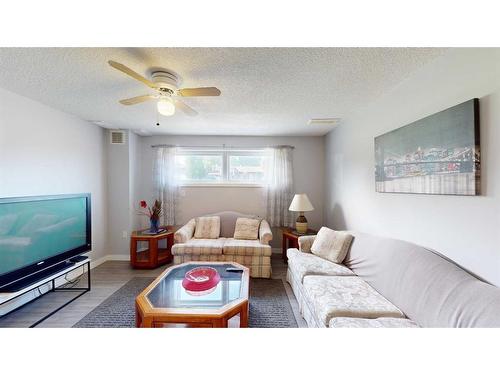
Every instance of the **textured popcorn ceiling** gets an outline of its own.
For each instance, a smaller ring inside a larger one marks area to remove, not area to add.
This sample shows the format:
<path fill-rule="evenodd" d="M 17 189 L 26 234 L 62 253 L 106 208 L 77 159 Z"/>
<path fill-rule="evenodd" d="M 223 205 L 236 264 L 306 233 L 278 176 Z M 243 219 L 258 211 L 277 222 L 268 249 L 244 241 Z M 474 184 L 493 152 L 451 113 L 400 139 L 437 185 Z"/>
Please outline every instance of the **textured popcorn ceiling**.
<path fill-rule="evenodd" d="M 330 125 L 307 125 L 310 118 L 335 117 L 344 118 L 392 88 L 426 63 L 442 54 L 444 49 L 389 48 L 148 48 L 0 48 L 0 86 L 87 120 L 102 120 L 106 127 L 131 129 L 149 134 L 240 135 L 323 135 L 332 129 Z M 118 100 L 148 93 L 149 88 L 110 67 L 106 62 L 111 59 L 120 62 L 146 76 L 151 67 L 163 67 L 175 70 L 182 78 L 181 87 L 216 86 L 222 91 L 221 97 L 185 98 L 185 102 L 198 111 L 200 115 L 194 118 L 178 113 L 171 117 L 160 117 L 161 127 L 156 127 L 157 115 L 154 102 L 144 103 L 128 107 L 119 104 Z"/>

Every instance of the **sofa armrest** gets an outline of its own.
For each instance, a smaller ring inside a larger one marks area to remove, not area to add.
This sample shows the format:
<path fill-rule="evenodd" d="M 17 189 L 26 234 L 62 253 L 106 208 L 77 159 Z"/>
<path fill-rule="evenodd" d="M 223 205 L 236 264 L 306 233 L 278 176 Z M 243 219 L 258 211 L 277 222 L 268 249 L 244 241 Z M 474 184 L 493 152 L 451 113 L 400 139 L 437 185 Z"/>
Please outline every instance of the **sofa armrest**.
<path fill-rule="evenodd" d="M 266 245 L 271 241 L 273 237 L 271 229 L 269 224 L 266 220 L 262 220 L 260 224 L 259 231 L 259 235 L 260 243 Z"/>
<path fill-rule="evenodd" d="M 188 241 L 188 240 L 192 238 L 195 230 L 196 223 L 195 219 L 192 219 L 182 227 L 175 232 L 174 237 L 174 242 L 177 243 L 184 243 Z"/>
<path fill-rule="evenodd" d="M 311 251 L 311 247 L 316 237 L 316 235 L 310 235 L 308 236 L 300 236 L 298 239 L 299 249 L 301 252 L 305 252 L 310 253 Z"/>

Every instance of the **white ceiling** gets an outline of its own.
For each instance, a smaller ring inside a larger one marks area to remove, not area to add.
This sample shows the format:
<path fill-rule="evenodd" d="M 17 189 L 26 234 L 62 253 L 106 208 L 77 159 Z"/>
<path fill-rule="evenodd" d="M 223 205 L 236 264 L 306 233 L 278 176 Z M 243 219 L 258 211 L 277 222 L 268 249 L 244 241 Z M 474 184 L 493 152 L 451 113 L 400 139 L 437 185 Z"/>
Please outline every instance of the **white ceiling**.
<path fill-rule="evenodd" d="M 329 125 L 307 125 L 308 119 L 328 117 L 344 118 L 393 87 L 423 65 L 443 53 L 444 49 L 418 48 L 0 48 L 0 86 L 84 119 L 105 121 L 106 127 L 129 129 L 153 134 L 234 135 L 324 135 L 333 128 Z M 107 65 L 109 59 L 123 63 L 141 74 L 148 75 L 150 67 L 163 67 L 176 71 L 182 78 L 181 87 L 216 86 L 222 91 L 221 97 L 185 98 L 186 102 L 200 113 L 194 118 L 178 113 L 171 117 L 160 117 L 161 127 L 156 126 L 157 116 L 154 102 L 149 102 L 127 107 L 119 104 L 118 100 L 149 93 L 149 88 Z"/>

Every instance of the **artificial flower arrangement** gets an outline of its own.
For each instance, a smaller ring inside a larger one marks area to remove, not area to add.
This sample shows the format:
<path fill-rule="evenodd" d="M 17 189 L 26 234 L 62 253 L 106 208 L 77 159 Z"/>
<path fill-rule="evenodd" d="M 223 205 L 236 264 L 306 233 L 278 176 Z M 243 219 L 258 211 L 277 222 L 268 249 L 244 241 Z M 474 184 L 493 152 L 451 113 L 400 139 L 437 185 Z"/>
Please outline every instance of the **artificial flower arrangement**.
<path fill-rule="evenodd" d="M 149 207 L 145 200 L 141 200 L 140 203 L 141 210 L 139 210 L 139 214 L 144 215 L 149 217 L 150 221 L 150 233 L 159 233 L 159 225 L 160 217 L 163 211 L 162 206 L 162 202 L 156 199 L 153 205 Z"/>

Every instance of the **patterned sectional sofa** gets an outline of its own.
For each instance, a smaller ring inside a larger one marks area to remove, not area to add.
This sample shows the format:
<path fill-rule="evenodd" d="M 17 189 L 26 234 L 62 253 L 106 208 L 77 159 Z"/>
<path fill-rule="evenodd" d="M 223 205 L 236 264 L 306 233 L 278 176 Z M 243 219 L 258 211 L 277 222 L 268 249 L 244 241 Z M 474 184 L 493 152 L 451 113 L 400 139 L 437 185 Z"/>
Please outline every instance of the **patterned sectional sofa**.
<path fill-rule="evenodd" d="M 408 242 L 353 232 L 349 232 L 355 237 L 343 264 L 337 264 L 314 255 L 309 251 L 316 236 L 304 236 L 299 238 L 299 249 L 288 249 L 288 265 L 287 278 L 297 298 L 301 312 L 309 327 L 329 327 L 334 328 L 357 327 L 500 327 L 500 289 L 478 279 L 451 261 L 432 251 Z"/>
<path fill-rule="evenodd" d="M 256 240 L 242 240 L 232 238 L 234 233 L 236 221 L 238 217 L 253 218 L 257 216 L 228 211 L 205 215 L 207 216 L 220 216 L 220 237 L 216 239 L 199 239 L 193 238 L 195 230 L 196 222 L 194 218 L 177 231 L 174 236 L 174 244 L 172 248 L 172 252 L 174 259 L 174 264 L 178 264 L 190 261 L 231 261 L 239 263 L 249 268 L 251 277 L 260 278 L 270 278 L 272 273 L 271 264 L 271 255 L 272 251 L 269 243 L 272 239 L 272 233 L 269 224 L 265 219 L 261 221 L 259 229 L 259 238 Z"/>

